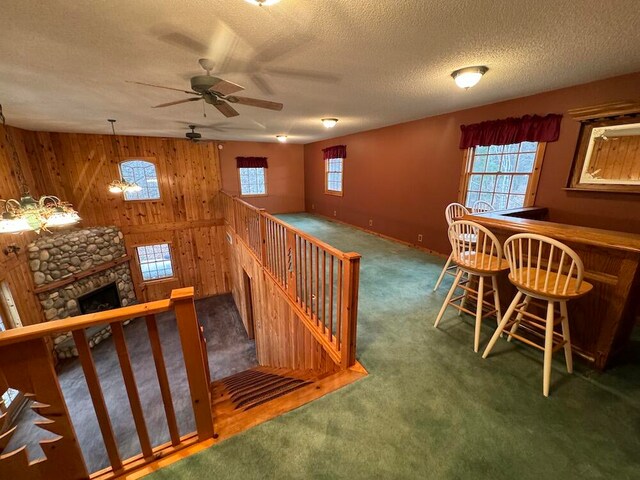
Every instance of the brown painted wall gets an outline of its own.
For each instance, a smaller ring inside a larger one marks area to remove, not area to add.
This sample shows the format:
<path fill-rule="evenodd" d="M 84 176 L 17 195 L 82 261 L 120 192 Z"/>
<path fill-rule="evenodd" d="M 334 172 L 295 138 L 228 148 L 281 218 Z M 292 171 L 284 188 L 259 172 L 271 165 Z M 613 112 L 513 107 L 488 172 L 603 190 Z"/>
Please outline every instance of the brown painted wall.
<path fill-rule="evenodd" d="M 236 164 L 236 156 L 268 156 L 267 187 L 267 196 L 249 198 L 252 204 L 265 209 L 271 213 L 299 212 L 305 210 L 304 197 L 304 149 L 302 145 L 252 142 L 235 142 L 229 141 L 224 143 L 223 148 L 220 152 L 223 186 L 224 190 L 233 195 L 239 195 L 239 179 Z"/>
<path fill-rule="evenodd" d="M 640 195 L 570 192 L 563 190 L 567 181 L 579 132 L 579 124 L 566 114 L 568 109 L 624 100 L 631 100 L 640 98 L 640 73 L 632 74 L 419 120 L 304 145 L 306 210 L 332 217 L 359 226 L 408 242 L 417 243 L 417 234 L 424 234 L 422 246 L 444 253 L 450 250 L 446 237 L 445 205 L 456 200 L 462 164 L 462 152 L 458 148 L 460 125 L 501 118 L 531 114 L 564 113 L 559 141 L 547 145 L 536 204 L 549 208 L 551 221 L 640 233 Z M 324 166 L 321 149 L 334 144 L 346 144 L 348 157 L 345 162 L 344 185 L 344 197 L 324 195 Z"/>

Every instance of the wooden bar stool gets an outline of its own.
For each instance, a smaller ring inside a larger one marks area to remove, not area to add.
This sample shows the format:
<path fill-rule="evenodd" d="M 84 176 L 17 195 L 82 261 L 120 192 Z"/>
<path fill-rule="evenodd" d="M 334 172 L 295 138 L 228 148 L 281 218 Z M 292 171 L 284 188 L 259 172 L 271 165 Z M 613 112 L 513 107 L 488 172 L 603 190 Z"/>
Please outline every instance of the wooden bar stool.
<path fill-rule="evenodd" d="M 491 212 L 495 211 L 493 205 L 487 202 L 482 200 L 477 200 L 472 206 L 472 210 L 471 208 L 472 213 L 482 213 Z"/>
<path fill-rule="evenodd" d="M 465 216 L 470 214 L 470 211 L 463 205 L 459 203 L 450 203 L 445 209 L 445 217 L 448 225 L 450 226 L 454 221 L 459 220 Z M 451 266 L 453 254 L 450 254 L 445 265 L 444 266 L 436 283 L 433 290 L 435 292 L 439 287 L 446 273 L 453 275 L 455 275 L 457 271 L 457 266 Z M 472 238 L 468 239 L 472 241 Z"/>
<path fill-rule="evenodd" d="M 581 259 L 572 249 L 557 240 L 537 234 L 518 234 L 510 237 L 505 243 L 504 247 L 510 269 L 509 280 L 519 290 L 482 355 L 484 359 L 488 356 L 502 332 L 508 329 L 508 340 L 514 337 L 544 352 L 543 380 L 543 394 L 548 397 L 550 381 L 552 354 L 563 346 L 568 373 L 573 372 L 571 344 L 567 308 L 567 301 L 583 296 L 593 288 L 591 284 L 583 281 L 584 269 Z M 532 298 L 546 302 L 546 317 L 542 318 L 528 311 Z M 517 332 L 519 328 L 528 333 L 529 337 L 520 336 Z M 532 338 L 544 340 L 543 347 L 531 339 Z M 555 304 L 560 306 L 560 315 L 556 317 Z M 561 324 L 562 333 L 554 331 L 557 324 Z"/>
<path fill-rule="evenodd" d="M 462 220 L 453 222 L 449 228 L 448 233 L 452 248 L 452 259 L 458 269 L 454 283 L 449 291 L 433 326 L 437 327 L 448 305 L 475 316 L 474 352 L 478 352 L 482 319 L 495 313 L 499 324 L 501 320 L 501 313 L 499 296 L 496 276 L 510 267 L 503 257 L 502 247 L 496 237 L 486 228 L 474 222 Z M 465 302 L 468 297 L 476 300 L 476 312 L 465 309 Z M 491 279 L 491 289 L 485 291 L 485 279 Z M 478 290 L 472 288 L 472 281 L 478 279 Z M 457 288 L 464 290 L 463 294 L 453 297 Z M 493 302 L 485 301 L 485 296 L 493 294 Z M 462 281 L 462 276 L 465 272 L 468 276 L 468 280 Z"/>

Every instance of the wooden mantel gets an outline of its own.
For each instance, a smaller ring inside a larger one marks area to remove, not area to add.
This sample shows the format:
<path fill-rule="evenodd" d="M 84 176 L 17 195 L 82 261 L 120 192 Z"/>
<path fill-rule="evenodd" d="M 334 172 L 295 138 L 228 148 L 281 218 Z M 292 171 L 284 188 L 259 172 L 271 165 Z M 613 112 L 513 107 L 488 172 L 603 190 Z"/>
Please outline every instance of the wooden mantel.
<path fill-rule="evenodd" d="M 65 286 L 81 279 L 109 269 L 126 262 L 130 260 L 130 255 L 125 255 L 109 262 L 103 263 L 90 269 L 66 277 L 54 282 L 52 282 L 34 289 L 34 293 L 37 294 L 59 289 Z"/>

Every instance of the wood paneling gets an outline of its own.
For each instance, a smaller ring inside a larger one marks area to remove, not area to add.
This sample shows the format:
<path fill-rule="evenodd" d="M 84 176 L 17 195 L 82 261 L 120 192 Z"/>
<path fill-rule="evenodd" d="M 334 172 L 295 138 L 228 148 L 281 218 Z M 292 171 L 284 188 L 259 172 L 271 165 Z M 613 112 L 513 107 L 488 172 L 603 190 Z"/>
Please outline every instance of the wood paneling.
<path fill-rule="evenodd" d="M 34 286 L 28 264 L 27 245 L 37 236 L 33 233 L 13 235 L 5 234 L 0 235 L 0 281 L 6 281 L 9 286 L 23 325 L 29 325 L 39 323 L 43 318 L 41 306 L 33 292 Z M 0 199 L 19 198 L 21 191 L 16 172 L 16 166 L 12 156 L 12 149 L 7 140 L 7 133 L 12 136 L 27 185 L 35 195 L 39 194 L 40 183 L 35 180 L 30 168 L 29 159 L 31 132 L 0 125 Z M 21 249 L 17 255 L 3 253 L 6 247 L 13 244 L 17 245 Z"/>
<path fill-rule="evenodd" d="M 218 150 L 214 143 L 196 144 L 180 139 L 122 136 L 35 132 L 13 129 L 16 137 L 25 172 L 34 195 L 54 194 L 73 204 L 82 217 L 81 227 L 115 225 L 123 231 L 128 251 L 132 258 L 132 274 L 139 301 L 149 301 L 166 297 L 173 288 L 194 286 L 198 298 L 230 291 L 225 282 L 226 262 L 222 245 L 224 229 L 217 197 L 221 184 Z M 156 166 L 161 197 L 158 201 L 125 201 L 122 195 L 108 193 L 107 185 L 119 176 L 119 162 L 137 158 L 150 159 Z M 175 277 L 169 280 L 143 283 L 133 246 L 150 243 L 170 243 L 172 248 Z M 26 283 L 31 283 L 24 247 L 19 261 L 14 260 L 17 272 L 6 276 L 14 292 L 21 292 L 17 299 L 28 318 L 26 324 L 40 322 L 42 317 L 40 306 L 31 292 L 32 288 L 24 289 Z M 11 163 L 3 142 L 0 154 L 0 198 L 16 197 L 19 191 L 11 173 Z M 22 248 L 36 236 L 32 234 L 17 238 Z M 7 240 L 0 238 L 0 246 L 4 246 Z"/>
<path fill-rule="evenodd" d="M 258 361 L 260 365 L 281 368 L 312 370 L 327 372 L 338 371 L 339 367 L 330 357 L 305 326 L 281 289 L 270 275 L 265 273 L 261 265 L 246 244 L 241 241 L 231 228 L 227 228 L 227 237 L 232 239 L 232 245 L 225 238 L 225 242 L 230 262 L 230 273 L 232 292 L 244 323 L 248 329 L 249 316 L 247 310 L 246 294 L 243 279 L 243 271 L 251 278 L 254 328 Z"/>

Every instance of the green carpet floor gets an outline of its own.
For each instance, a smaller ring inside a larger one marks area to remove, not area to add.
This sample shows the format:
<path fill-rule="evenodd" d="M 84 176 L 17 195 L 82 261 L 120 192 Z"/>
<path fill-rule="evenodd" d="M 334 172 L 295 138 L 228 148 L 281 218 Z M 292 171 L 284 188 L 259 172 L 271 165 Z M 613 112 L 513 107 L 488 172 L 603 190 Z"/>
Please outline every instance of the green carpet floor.
<path fill-rule="evenodd" d="M 640 341 L 636 339 L 624 364 L 602 374 L 577 365 L 574 375 L 567 374 L 561 352 L 555 357 L 550 398 L 542 397 L 542 352 L 501 340 L 486 361 L 473 352 L 473 328 L 470 316 L 457 317 L 453 308 L 447 311 L 438 330 L 432 324 L 452 279 L 449 275 L 437 293 L 431 291 L 444 262 L 439 258 L 308 214 L 281 215 L 284 220 L 345 251 L 355 251 L 362 254 L 358 335 L 358 358 L 371 374 L 366 378 L 299 409 L 257 427 L 147 477 L 151 479 L 304 479 L 439 478 L 452 479 L 640 479 Z M 487 343 L 495 323 L 487 321 L 482 333 L 481 348 Z"/>

